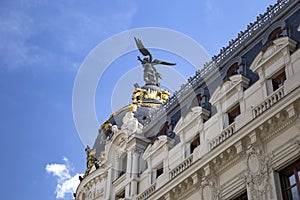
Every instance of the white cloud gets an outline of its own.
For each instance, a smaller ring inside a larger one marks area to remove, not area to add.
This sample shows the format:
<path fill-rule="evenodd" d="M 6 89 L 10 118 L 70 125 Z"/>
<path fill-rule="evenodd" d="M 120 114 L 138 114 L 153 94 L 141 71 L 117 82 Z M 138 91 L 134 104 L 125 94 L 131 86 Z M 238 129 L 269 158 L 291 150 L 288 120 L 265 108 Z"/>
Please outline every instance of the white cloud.
<path fill-rule="evenodd" d="M 47 164 L 45 168 L 46 172 L 52 175 L 57 179 L 57 183 L 55 191 L 56 197 L 56 199 L 62 199 L 64 198 L 66 194 L 71 194 L 75 192 L 77 187 L 79 183 L 79 178 L 78 178 L 80 174 L 77 174 L 73 176 L 71 176 L 70 172 L 72 169 L 72 165 L 68 158 L 64 157 L 63 160 L 66 164 L 56 164 L 58 163 Z"/>

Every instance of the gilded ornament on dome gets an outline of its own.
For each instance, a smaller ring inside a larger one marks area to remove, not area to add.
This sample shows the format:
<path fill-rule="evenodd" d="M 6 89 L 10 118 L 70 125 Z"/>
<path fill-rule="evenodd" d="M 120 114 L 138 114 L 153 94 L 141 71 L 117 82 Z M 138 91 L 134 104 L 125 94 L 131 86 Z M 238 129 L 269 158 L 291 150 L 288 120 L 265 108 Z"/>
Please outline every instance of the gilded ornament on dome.
<path fill-rule="evenodd" d="M 87 175 L 88 177 L 88 175 L 90 171 L 93 166 L 97 161 L 96 156 L 95 158 L 96 150 L 94 149 L 90 149 L 90 148 L 88 145 L 85 149 L 86 154 L 87 158 L 86 157 L 87 161 L 87 168 L 83 177 L 84 179 Z"/>

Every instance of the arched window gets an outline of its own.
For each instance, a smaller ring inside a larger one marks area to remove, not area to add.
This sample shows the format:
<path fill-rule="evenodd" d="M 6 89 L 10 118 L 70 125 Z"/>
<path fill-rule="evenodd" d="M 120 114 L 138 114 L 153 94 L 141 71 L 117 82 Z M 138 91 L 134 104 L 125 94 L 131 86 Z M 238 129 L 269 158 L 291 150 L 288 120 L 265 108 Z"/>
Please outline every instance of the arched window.
<path fill-rule="evenodd" d="M 199 106 L 201 106 L 202 97 L 199 93 L 194 99 L 192 103 L 192 107 Z"/>
<path fill-rule="evenodd" d="M 241 71 L 239 66 L 237 62 L 233 64 L 229 69 L 227 73 L 227 76 L 228 78 L 233 75 L 237 74 L 241 74 Z"/>
<path fill-rule="evenodd" d="M 169 127 L 169 123 L 167 120 L 162 127 L 158 135 L 168 135 Z"/>
<path fill-rule="evenodd" d="M 283 31 L 280 27 L 276 29 L 268 36 L 268 41 L 271 42 L 277 39 L 282 36 Z"/>

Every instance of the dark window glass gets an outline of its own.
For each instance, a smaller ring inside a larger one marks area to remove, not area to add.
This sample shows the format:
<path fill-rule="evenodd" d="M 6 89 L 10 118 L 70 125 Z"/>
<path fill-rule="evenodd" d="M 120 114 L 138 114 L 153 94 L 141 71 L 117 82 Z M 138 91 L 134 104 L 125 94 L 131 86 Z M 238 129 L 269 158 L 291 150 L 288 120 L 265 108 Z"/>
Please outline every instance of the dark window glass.
<path fill-rule="evenodd" d="M 163 174 L 163 164 L 159 165 L 159 166 L 156 171 L 156 178 L 157 178 L 161 175 Z"/>
<path fill-rule="evenodd" d="M 228 112 L 228 117 L 229 125 L 233 123 L 238 115 L 240 114 L 240 106 L 238 105 L 236 106 L 231 110 Z"/>
<path fill-rule="evenodd" d="M 279 172 L 281 174 L 280 175 L 283 197 L 284 200 L 299 200 L 300 198 L 300 183 L 299 179 L 300 173 L 300 160 L 297 161 L 291 165 Z"/>
<path fill-rule="evenodd" d="M 285 71 L 281 72 L 279 75 L 275 76 L 272 80 L 273 90 L 274 91 L 281 87 L 284 83 L 286 79 Z"/>
<path fill-rule="evenodd" d="M 236 64 L 233 64 L 230 68 L 227 73 L 227 77 L 229 77 L 236 74 L 241 74 L 241 73 L 238 63 L 234 63 Z"/>
<path fill-rule="evenodd" d="M 201 106 L 202 96 L 201 95 L 197 95 L 195 99 L 193 100 L 192 105 L 193 106 Z"/>
<path fill-rule="evenodd" d="M 282 32 L 283 32 L 281 28 L 278 28 L 276 29 L 269 35 L 268 40 L 270 42 L 275 40 L 282 36 Z"/>
<path fill-rule="evenodd" d="M 198 135 L 196 138 L 193 138 L 195 139 L 191 142 L 190 147 L 190 153 L 192 154 L 195 148 L 199 146 L 200 144 L 200 139 Z"/>
<path fill-rule="evenodd" d="M 168 135 L 169 127 L 169 123 L 167 122 L 166 121 L 162 128 L 158 134 L 158 136 L 163 135 Z"/>

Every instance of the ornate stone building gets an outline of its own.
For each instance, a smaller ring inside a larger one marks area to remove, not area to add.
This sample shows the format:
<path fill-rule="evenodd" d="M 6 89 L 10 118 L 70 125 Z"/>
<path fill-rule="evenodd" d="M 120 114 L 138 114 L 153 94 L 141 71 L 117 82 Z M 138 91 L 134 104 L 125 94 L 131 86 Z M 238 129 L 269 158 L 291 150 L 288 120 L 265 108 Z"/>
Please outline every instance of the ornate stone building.
<path fill-rule="evenodd" d="M 192 77 L 173 95 L 159 87 L 158 76 L 152 60 L 139 60 L 143 63 L 146 84 L 142 87 L 136 86 L 132 98 L 132 103 L 113 114 L 101 126 L 93 150 L 87 149 L 88 163 L 87 171 L 74 195 L 76 200 L 150 199 L 155 200 L 187 199 L 214 200 L 241 200 L 300 199 L 300 48 L 300 0 L 279 0 L 276 4 L 268 8 L 266 13 L 258 16 L 256 22 L 249 24 L 247 30 L 240 32 L 235 40 L 230 41 L 228 46 L 224 48 L 208 63 Z"/>

